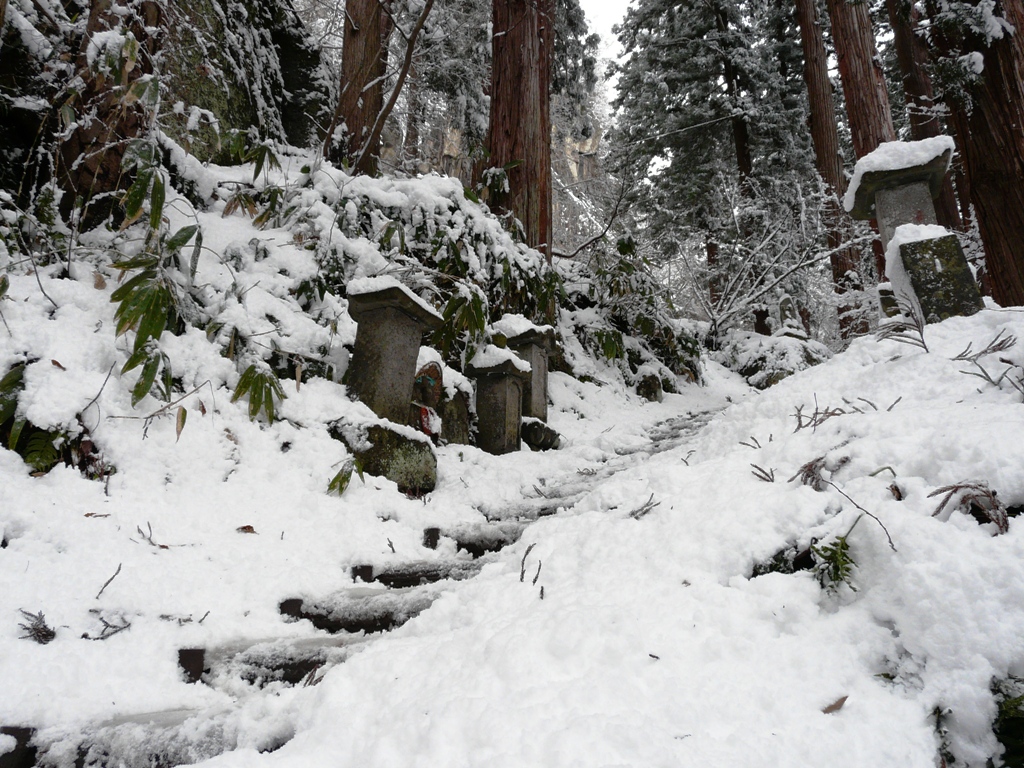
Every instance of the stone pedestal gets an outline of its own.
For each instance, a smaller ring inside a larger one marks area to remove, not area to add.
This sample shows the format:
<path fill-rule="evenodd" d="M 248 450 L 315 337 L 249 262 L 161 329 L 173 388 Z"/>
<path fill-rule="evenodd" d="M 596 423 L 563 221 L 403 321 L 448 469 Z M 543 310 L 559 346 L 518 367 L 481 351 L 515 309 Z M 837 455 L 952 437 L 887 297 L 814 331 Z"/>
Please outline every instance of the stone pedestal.
<path fill-rule="evenodd" d="M 547 421 L 547 405 L 548 354 L 554 349 L 554 330 L 535 329 L 518 335 L 507 340 L 507 347 L 531 365 L 531 374 L 524 384 L 522 415 Z"/>
<path fill-rule="evenodd" d="M 519 370 L 511 361 L 506 360 L 496 365 L 485 367 L 468 366 L 466 373 L 477 381 L 478 447 L 491 454 L 500 455 L 519 450 L 521 446 L 520 431 L 522 412 L 523 393 L 531 372 Z"/>
<path fill-rule="evenodd" d="M 408 424 L 413 392 L 417 359 L 423 334 L 440 327 L 443 322 L 440 316 L 424 307 L 400 287 L 392 286 L 377 291 L 349 296 L 349 312 L 358 324 L 355 348 L 344 382 L 353 394 L 379 416 L 400 424 Z"/>
<path fill-rule="evenodd" d="M 441 438 L 448 444 L 470 445 L 470 425 L 469 402 L 467 395 L 460 391 L 451 400 L 443 399 L 438 411 L 442 422 Z"/>

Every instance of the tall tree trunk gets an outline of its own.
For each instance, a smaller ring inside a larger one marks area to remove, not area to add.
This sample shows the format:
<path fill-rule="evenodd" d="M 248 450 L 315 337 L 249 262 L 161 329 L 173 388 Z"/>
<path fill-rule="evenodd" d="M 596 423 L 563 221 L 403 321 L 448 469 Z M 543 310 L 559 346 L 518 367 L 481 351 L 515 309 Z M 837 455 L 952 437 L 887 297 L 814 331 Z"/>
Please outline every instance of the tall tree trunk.
<path fill-rule="evenodd" d="M 1003 31 L 1002 38 L 990 41 L 965 26 L 957 28 L 933 24 L 932 39 L 940 56 L 958 57 L 973 51 L 983 55 L 983 70 L 970 91 L 968 104 L 951 97 L 945 99 L 970 184 L 970 195 L 986 254 L 986 266 L 992 278 L 993 296 L 1003 306 L 1024 306 L 1024 208 L 1024 8 L 1019 0 L 996 3 L 993 12 L 1004 16 L 1017 32 Z M 928 9 L 934 20 L 937 3 L 929 0 Z"/>
<path fill-rule="evenodd" d="M 387 52 L 385 32 L 390 34 L 391 22 L 384 13 L 380 0 L 347 0 L 345 13 L 340 91 L 340 96 L 325 144 L 325 155 L 334 162 L 355 161 L 354 171 L 359 174 L 376 175 L 378 166 L 379 141 L 362 151 L 383 106 L 383 82 L 386 70 Z"/>
<path fill-rule="evenodd" d="M 878 59 L 872 25 L 866 2 L 851 2 L 847 0 L 828 0 L 833 37 L 847 109 L 855 154 L 859 158 L 873 151 L 880 143 L 896 140 L 883 72 Z"/>
<path fill-rule="evenodd" d="M 61 217 L 68 221 L 78 203 L 83 203 L 79 227 L 89 229 L 100 223 L 115 210 L 116 192 L 128 188 L 132 180 L 122 167 L 122 161 L 130 143 L 142 135 L 148 124 L 147 108 L 140 100 L 129 103 L 124 99 L 127 89 L 142 76 L 153 73 L 152 58 L 158 47 L 156 32 L 161 22 L 161 6 L 153 0 L 92 0 L 85 35 L 76 62 L 85 84 L 68 103 L 75 109 L 78 120 L 73 130 L 61 140 L 56 159 L 56 180 L 64 192 L 60 205 Z M 139 44 L 135 61 L 124 61 L 120 71 L 105 73 L 89 66 L 87 52 L 95 37 L 114 30 L 130 31 Z"/>
<path fill-rule="evenodd" d="M 884 142 L 896 140 L 886 86 L 875 44 L 874 34 L 867 3 L 848 0 L 828 0 L 828 7 L 854 150 L 858 159 L 871 152 Z M 884 275 L 884 253 L 879 239 L 873 245 L 877 271 L 881 279 Z"/>
<path fill-rule="evenodd" d="M 489 167 L 508 167 L 508 191 L 496 194 L 490 201 L 493 207 L 510 212 L 522 222 L 527 244 L 542 251 L 550 262 L 552 235 L 552 203 L 550 153 L 550 115 L 549 96 L 551 51 L 553 44 L 553 0 L 492 0 L 492 61 L 490 86 Z"/>
<path fill-rule="evenodd" d="M 829 249 L 837 249 L 845 239 L 847 218 L 841 208 L 839 201 L 846 189 L 831 83 L 828 76 L 827 58 L 820 21 L 814 0 L 796 0 L 796 9 L 805 61 L 804 77 L 808 91 L 810 127 L 818 171 L 828 188 L 829 196 L 826 206 L 827 241 Z M 833 253 L 830 257 L 835 292 L 840 295 L 852 290 L 861 290 L 864 286 L 858 270 L 858 255 L 856 249 L 847 248 Z M 868 331 L 863 322 L 855 323 L 850 314 L 854 307 L 841 303 L 837 307 L 841 338 L 846 339 Z"/>
<path fill-rule="evenodd" d="M 921 140 L 938 136 L 943 132 L 935 107 L 934 92 L 928 69 L 930 62 L 927 44 L 919 32 L 920 11 L 908 0 L 886 0 L 887 11 L 894 38 L 894 44 L 902 76 L 911 136 L 914 140 Z M 936 203 L 936 215 L 938 223 L 950 229 L 962 229 L 963 225 L 954 191 L 952 176 L 947 173 Z"/>

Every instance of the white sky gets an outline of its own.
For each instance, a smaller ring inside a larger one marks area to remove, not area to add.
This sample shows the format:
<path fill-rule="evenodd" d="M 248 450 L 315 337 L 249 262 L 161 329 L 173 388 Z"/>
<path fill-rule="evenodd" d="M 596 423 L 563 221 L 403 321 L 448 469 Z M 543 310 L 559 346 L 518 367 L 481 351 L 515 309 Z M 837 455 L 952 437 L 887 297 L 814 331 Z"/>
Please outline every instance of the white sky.
<path fill-rule="evenodd" d="M 617 40 L 611 32 L 611 27 L 622 19 L 629 4 L 629 0 L 580 0 L 580 4 L 586 15 L 592 30 L 602 36 L 601 58 L 617 58 L 619 47 Z"/>

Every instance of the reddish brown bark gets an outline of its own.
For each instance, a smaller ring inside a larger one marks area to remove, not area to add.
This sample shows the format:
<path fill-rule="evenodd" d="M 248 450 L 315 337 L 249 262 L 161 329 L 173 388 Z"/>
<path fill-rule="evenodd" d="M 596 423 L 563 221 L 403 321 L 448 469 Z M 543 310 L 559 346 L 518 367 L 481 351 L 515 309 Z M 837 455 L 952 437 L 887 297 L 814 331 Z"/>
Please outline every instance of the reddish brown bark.
<path fill-rule="evenodd" d="M 872 26 L 867 3 L 844 0 L 828 0 L 833 37 L 847 109 L 855 154 L 859 158 L 871 152 L 882 142 L 896 140 L 883 72 L 878 59 Z"/>
<path fill-rule="evenodd" d="M 362 151 L 369 138 L 377 117 L 383 108 L 383 84 L 387 60 L 387 40 L 392 29 L 392 22 L 385 13 L 379 0 L 348 0 L 345 13 L 340 90 L 339 100 L 328 133 L 325 155 L 334 162 L 354 161 L 354 171 L 359 174 L 376 175 L 378 168 L 379 140 Z M 344 126 L 343 135 L 335 135 Z"/>
<path fill-rule="evenodd" d="M 511 211 L 523 224 L 527 244 L 542 251 L 550 262 L 552 235 L 552 208 L 550 146 L 550 66 L 554 27 L 553 0 L 492 0 L 492 61 L 490 87 L 489 166 L 499 168 L 515 164 L 507 169 L 508 191 L 491 198 L 491 205 L 499 210 Z"/>
<path fill-rule="evenodd" d="M 796 0 L 796 8 L 805 63 L 804 76 L 808 91 L 810 127 L 818 171 L 828 188 L 829 199 L 826 205 L 827 242 L 829 249 L 837 249 L 845 239 L 844 225 L 848 219 L 838 203 L 846 188 L 831 83 L 828 76 L 827 57 L 820 22 L 814 0 Z M 861 289 L 863 284 L 858 272 L 858 255 L 855 249 L 847 248 L 834 252 L 830 257 L 834 289 L 837 294 Z M 838 310 L 841 337 L 845 339 L 867 331 L 861 324 L 855 324 L 849 314 L 853 307 L 840 304 Z"/>
<path fill-rule="evenodd" d="M 915 141 L 942 135 L 942 127 L 935 110 L 934 90 L 928 70 L 930 63 L 928 48 L 924 39 L 918 32 L 920 11 L 907 0 L 886 0 L 887 11 L 893 34 L 893 40 L 902 77 L 911 136 Z M 935 204 L 938 223 L 950 229 L 963 229 L 963 223 L 959 211 L 951 175 L 947 175 Z"/>
<path fill-rule="evenodd" d="M 1024 306 L 1024 171 L 1024 11 L 1024 6 L 1017 0 L 997 3 L 993 12 L 1004 17 L 1017 30 L 1014 35 L 1005 30 L 1002 37 L 989 43 L 978 34 L 963 28 L 935 27 L 932 38 L 940 55 L 959 56 L 970 51 L 982 52 L 984 66 L 980 77 L 970 92 L 970 105 L 947 98 L 951 122 L 970 184 L 970 195 L 986 255 L 986 265 L 992 279 L 993 297 L 1003 306 Z"/>
<path fill-rule="evenodd" d="M 115 208 L 116 197 L 108 194 L 127 189 L 132 180 L 122 167 L 123 158 L 130 143 L 141 135 L 148 124 L 147 110 L 141 102 L 128 103 L 125 98 L 128 89 L 142 76 L 153 73 L 152 58 L 159 45 L 152 32 L 160 23 L 161 13 L 159 3 L 148 0 L 92 0 L 85 35 L 76 62 L 84 81 L 84 87 L 67 104 L 74 109 L 78 120 L 75 129 L 62 140 L 56 157 L 56 178 L 64 193 L 60 205 L 61 216 L 68 221 L 78 201 L 83 202 L 80 221 L 81 228 L 88 229 L 102 222 Z M 131 66 L 125 64 L 120 71 L 105 73 L 89 68 L 86 53 L 93 36 L 123 26 L 139 41 L 138 56 Z"/>
<path fill-rule="evenodd" d="M 884 77 L 875 46 L 874 34 L 867 3 L 848 0 L 827 0 L 837 58 L 855 155 L 858 159 L 874 150 L 881 143 L 896 140 Z M 873 246 L 878 276 L 884 276 L 884 256 L 880 243 L 876 241 Z"/>

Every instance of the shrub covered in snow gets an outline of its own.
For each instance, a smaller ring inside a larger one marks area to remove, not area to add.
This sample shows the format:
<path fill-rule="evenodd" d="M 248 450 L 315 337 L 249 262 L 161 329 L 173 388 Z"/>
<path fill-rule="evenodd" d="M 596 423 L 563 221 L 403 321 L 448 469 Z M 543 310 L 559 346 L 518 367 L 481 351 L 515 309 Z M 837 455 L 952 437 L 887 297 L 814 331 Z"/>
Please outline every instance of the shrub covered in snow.
<path fill-rule="evenodd" d="M 788 336 L 774 336 L 770 337 L 744 331 L 731 331 L 718 351 L 712 357 L 719 363 L 743 376 L 750 385 L 758 389 L 764 389 L 797 372 L 819 364 L 830 358 L 833 354 L 826 346 L 817 341 L 799 339 Z"/>

